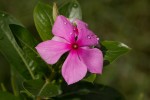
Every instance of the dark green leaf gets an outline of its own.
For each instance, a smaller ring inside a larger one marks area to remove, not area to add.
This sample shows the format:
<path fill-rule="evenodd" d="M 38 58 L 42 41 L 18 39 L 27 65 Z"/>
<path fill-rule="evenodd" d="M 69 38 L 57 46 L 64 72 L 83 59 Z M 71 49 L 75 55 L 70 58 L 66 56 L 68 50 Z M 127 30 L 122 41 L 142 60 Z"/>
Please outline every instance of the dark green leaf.
<path fill-rule="evenodd" d="M 17 19 L 15 19 L 9 15 L 2 12 L 0 12 L 0 26 L 1 24 L 0 29 L 0 50 L 5 57 L 9 62 L 10 65 L 23 77 L 25 78 L 23 79 L 31 79 L 31 77 L 34 78 L 34 76 L 31 70 L 30 69 L 30 63 L 32 63 L 28 61 L 25 57 L 24 53 L 19 46 L 16 41 L 14 37 L 9 28 L 9 24 L 18 24 L 20 23 L 15 20 Z"/>
<path fill-rule="evenodd" d="M 102 44 L 102 49 L 104 56 L 104 65 L 108 65 L 109 64 L 122 55 L 128 52 L 130 49 L 128 46 L 120 42 L 112 41 L 104 41 L 100 44 Z"/>
<path fill-rule="evenodd" d="M 57 100 L 125 100 L 124 96 L 116 90 L 110 87 L 98 84 L 94 84 L 87 82 L 79 82 L 75 84 L 69 86 L 65 84 L 62 85 L 63 94 L 60 96 L 55 99 Z"/>
<path fill-rule="evenodd" d="M 60 91 L 58 86 L 48 82 L 45 82 L 41 80 L 30 80 L 25 82 L 24 81 L 23 85 L 26 90 L 34 96 L 37 96 L 43 98 L 48 98 L 56 96 L 60 94 L 62 92 Z"/>
<path fill-rule="evenodd" d="M 12 24 L 9 25 L 12 32 L 15 36 L 16 38 L 17 36 L 17 38 L 20 42 L 21 43 L 23 44 L 20 46 L 24 47 L 22 46 L 24 45 L 29 48 L 33 51 L 35 51 L 35 46 L 39 43 L 37 41 L 29 31 L 23 27 L 18 25 Z"/>
<path fill-rule="evenodd" d="M 17 97 L 11 94 L 11 93 L 0 91 L 0 100 L 20 100 L 19 97 Z"/>
<path fill-rule="evenodd" d="M 67 17 L 72 21 L 77 18 L 78 19 L 82 19 L 82 14 L 80 6 L 77 0 L 68 0 L 65 2 L 61 5 L 60 4 L 59 10 L 60 14 L 61 14 Z"/>
<path fill-rule="evenodd" d="M 23 27 L 18 25 L 12 24 L 10 25 L 9 25 L 12 32 L 16 38 L 17 41 L 18 39 L 17 43 L 19 43 L 21 48 L 22 48 L 24 52 L 28 59 L 28 60 L 32 61 L 30 69 L 32 69 L 32 70 L 39 78 L 39 75 L 44 72 L 45 72 L 49 71 L 47 69 L 48 67 L 47 66 L 39 56 L 38 58 L 38 55 L 35 49 L 35 45 L 36 46 L 38 42 L 37 41 L 30 32 Z M 37 74 L 38 72 L 39 74 Z"/>
<path fill-rule="evenodd" d="M 36 28 L 40 36 L 43 41 L 46 40 L 47 40 L 51 39 L 53 35 L 52 34 L 53 19 L 52 12 L 52 7 L 50 5 L 40 2 L 38 2 L 34 10 L 34 20 Z"/>

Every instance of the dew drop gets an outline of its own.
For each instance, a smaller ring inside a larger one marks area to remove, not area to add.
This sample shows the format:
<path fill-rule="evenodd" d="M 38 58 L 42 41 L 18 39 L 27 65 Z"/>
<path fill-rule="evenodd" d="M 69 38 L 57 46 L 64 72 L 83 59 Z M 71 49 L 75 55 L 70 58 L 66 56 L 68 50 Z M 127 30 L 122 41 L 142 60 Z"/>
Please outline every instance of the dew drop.
<path fill-rule="evenodd" d="M 75 7 L 75 8 L 79 6 L 75 3 L 74 4 L 73 6 Z"/>
<path fill-rule="evenodd" d="M 65 25 L 68 23 L 64 22 Z"/>
<path fill-rule="evenodd" d="M 70 35 L 74 34 L 72 33 L 71 31 Z"/>
<path fill-rule="evenodd" d="M 32 66 L 34 62 L 33 60 L 29 62 L 28 66 Z"/>
<path fill-rule="evenodd" d="M 88 24 L 85 24 L 86 27 L 88 27 Z"/>
<path fill-rule="evenodd" d="M 96 39 L 99 41 L 99 38 Z"/>
<path fill-rule="evenodd" d="M 91 36 L 89 35 L 86 37 L 89 39 L 91 39 Z"/>

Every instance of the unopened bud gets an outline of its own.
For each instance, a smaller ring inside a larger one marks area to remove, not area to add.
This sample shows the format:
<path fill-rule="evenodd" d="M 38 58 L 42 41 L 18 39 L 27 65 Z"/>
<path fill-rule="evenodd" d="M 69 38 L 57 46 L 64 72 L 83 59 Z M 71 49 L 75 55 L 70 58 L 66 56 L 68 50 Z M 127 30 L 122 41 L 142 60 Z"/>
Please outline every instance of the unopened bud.
<path fill-rule="evenodd" d="M 56 3 L 54 1 L 53 6 L 53 17 L 54 21 L 55 21 L 59 13 L 58 10 Z"/>

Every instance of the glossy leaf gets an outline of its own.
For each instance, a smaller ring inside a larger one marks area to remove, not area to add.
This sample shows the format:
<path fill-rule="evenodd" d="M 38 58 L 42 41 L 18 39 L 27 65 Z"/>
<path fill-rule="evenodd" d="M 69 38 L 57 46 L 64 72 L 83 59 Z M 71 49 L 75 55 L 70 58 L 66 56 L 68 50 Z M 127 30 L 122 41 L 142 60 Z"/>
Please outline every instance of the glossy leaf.
<path fill-rule="evenodd" d="M 0 50 L 5 57 L 8 61 L 11 66 L 14 67 L 15 70 L 25 79 L 31 79 L 31 77 L 34 78 L 34 76 L 31 70 L 30 69 L 30 64 L 25 57 L 24 53 L 19 46 L 16 41 L 14 37 L 9 28 L 9 24 L 19 24 L 19 22 L 11 16 L 2 12 L 0 12 L 0 26 L 1 24 L 0 29 Z"/>
<path fill-rule="evenodd" d="M 61 14 L 67 17 L 72 21 L 76 19 L 82 19 L 82 14 L 80 6 L 77 0 L 69 0 L 65 2 L 61 5 L 60 4 L 59 10 L 60 14 Z"/>
<path fill-rule="evenodd" d="M 35 49 L 35 47 L 38 43 L 37 41 L 30 32 L 23 27 L 18 25 L 12 24 L 10 25 L 9 25 L 12 32 L 16 38 L 18 44 L 20 44 L 20 46 L 23 50 L 28 59 L 29 61 L 30 59 L 30 63 L 32 61 L 32 63 L 29 64 L 31 65 L 30 69 L 32 69 L 32 71 L 36 74 L 37 78 L 38 78 L 40 74 L 48 71 L 47 66 L 44 62 L 39 56 L 38 58 L 38 55 Z"/>
<path fill-rule="evenodd" d="M 0 91 L 0 100 L 20 100 L 19 97 L 17 97 L 11 94 L 11 93 Z"/>
<path fill-rule="evenodd" d="M 52 30 L 51 32 L 53 24 L 52 8 L 50 5 L 40 2 L 39 1 L 35 7 L 34 12 L 34 20 L 36 28 L 40 36 L 43 41 L 51 39 L 53 35 L 52 34 Z"/>
<path fill-rule="evenodd" d="M 23 27 L 19 25 L 11 24 L 9 25 L 12 32 L 15 36 L 20 42 L 21 44 L 22 42 L 21 46 L 23 47 L 24 45 L 29 48 L 33 51 L 35 51 L 35 46 L 39 43 L 37 41 L 29 31 Z"/>
<path fill-rule="evenodd" d="M 30 93 L 34 96 L 37 97 L 37 96 L 43 98 L 48 98 L 56 96 L 60 94 L 61 92 L 58 86 L 54 84 L 47 82 L 45 82 L 41 80 L 31 80 L 27 81 L 23 83 L 24 89 Z"/>
<path fill-rule="evenodd" d="M 94 84 L 87 82 L 79 82 L 75 84 L 69 86 L 65 84 L 62 84 L 62 86 L 63 94 L 56 98 L 55 100 L 125 100 L 124 96 L 116 90 L 110 87 L 98 84 Z"/>
<path fill-rule="evenodd" d="M 131 48 L 130 48 L 126 45 L 124 43 L 113 41 L 104 41 L 100 44 L 102 44 L 102 49 L 104 56 L 104 66 L 109 64 L 122 55 L 128 52 Z"/>

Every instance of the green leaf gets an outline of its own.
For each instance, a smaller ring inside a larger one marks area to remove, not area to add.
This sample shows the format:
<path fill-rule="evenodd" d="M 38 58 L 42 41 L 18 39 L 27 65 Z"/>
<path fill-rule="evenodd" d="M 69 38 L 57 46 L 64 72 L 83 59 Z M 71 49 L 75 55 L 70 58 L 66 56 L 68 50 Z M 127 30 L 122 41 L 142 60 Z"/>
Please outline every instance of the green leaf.
<path fill-rule="evenodd" d="M 128 50 L 129 52 L 131 48 L 130 48 L 126 45 L 124 43 L 113 41 L 102 41 L 101 45 L 102 43 L 102 49 L 104 56 L 104 66 L 108 65 L 109 64 L 122 55 L 128 52 Z"/>
<path fill-rule="evenodd" d="M 39 1 L 35 7 L 34 12 L 34 20 L 36 28 L 40 36 L 43 41 L 51 39 L 53 35 L 52 34 L 53 19 L 52 12 L 52 7 L 50 5 L 40 2 Z"/>
<path fill-rule="evenodd" d="M 58 86 L 54 84 L 47 82 L 48 81 L 45 82 L 41 80 L 28 80 L 30 81 L 25 81 L 23 84 L 25 90 L 32 94 L 33 96 L 38 97 L 36 96 L 43 98 L 48 98 L 56 96 L 60 94 L 61 92 Z"/>
<path fill-rule="evenodd" d="M 40 74 L 48 71 L 48 67 L 47 67 L 46 63 L 44 63 L 42 59 L 39 57 L 38 56 L 37 51 L 36 53 L 35 47 L 38 43 L 37 41 L 30 32 L 23 27 L 18 25 L 12 24 L 10 25 L 9 25 L 12 32 L 16 38 L 18 44 L 20 44 L 20 46 L 23 50 L 28 59 L 29 61 L 30 59 L 30 63 L 32 61 L 30 69 L 32 69 L 32 70 L 36 75 L 38 79 Z"/>
<path fill-rule="evenodd" d="M 93 83 L 96 78 L 96 74 L 91 74 L 90 72 L 90 74 L 86 76 L 83 80 L 84 81 L 90 82 Z"/>
<path fill-rule="evenodd" d="M 0 100 L 20 100 L 19 97 L 17 97 L 11 94 L 11 93 L 0 91 Z"/>
<path fill-rule="evenodd" d="M 12 32 L 18 40 L 19 41 L 21 42 L 19 43 L 23 43 L 21 45 L 22 47 L 25 46 L 29 48 L 31 49 L 29 50 L 33 50 L 31 51 L 35 52 L 35 47 L 38 43 L 38 42 L 28 30 L 23 27 L 19 25 L 14 24 L 10 24 L 9 26 Z"/>
<path fill-rule="evenodd" d="M 72 21 L 76 19 L 82 19 L 82 14 L 80 6 L 77 0 L 69 0 L 65 2 L 61 5 L 60 4 L 59 10 L 60 14 L 61 14 L 67 17 Z"/>
<path fill-rule="evenodd" d="M 33 37 L 26 29 L 21 26 L 13 24 L 10 24 L 9 26 L 16 40 L 19 45 L 23 51 L 25 56 L 23 56 L 27 59 L 25 60 L 29 60 L 26 62 L 30 62 L 30 70 L 31 68 L 33 73 L 34 71 L 35 70 L 37 66 L 36 61 L 37 55 L 35 49 L 34 49 L 37 43 L 37 41 Z"/>
<path fill-rule="evenodd" d="M 69 86 L 65 84 L 62 84 L 62 86 L 63 94 L 58 97 L 57 96 L 55 100 L 125 100 L 124 96 L 121 93 L 114 89 L 108 86 L 106 86 L 98 84 L 94 84 L 87 82 L 79 82 L 75 84 Z"/>
<path fill-rule="evenodd" d="M 31 77 L 34 78 L 34 75 L 30 68 L 31 62 L 26 59 L 26 55 L 25 57 L 24 53 L 17 43 L 14 37 L 9 28 L 9 24 L 19 24 L 19 22 L 11 16 L 2 12 L 0 12 L 0 26 L 1 24 L 0 29 L 0 50 L 5 57 L 8 61 L 11 66 L 14 67 L 15 70 L 25 79 L 31 79 Z"/>

